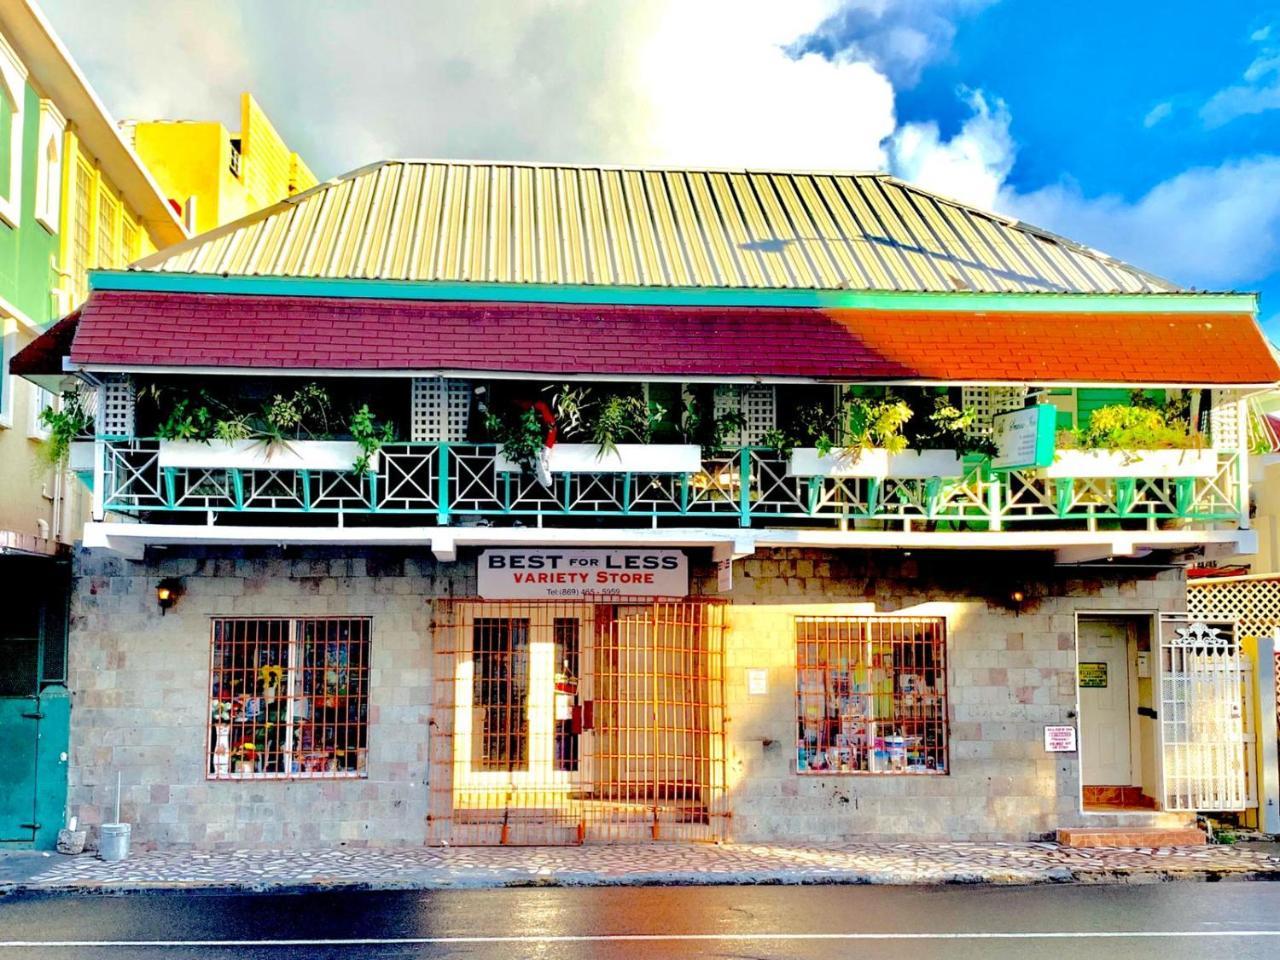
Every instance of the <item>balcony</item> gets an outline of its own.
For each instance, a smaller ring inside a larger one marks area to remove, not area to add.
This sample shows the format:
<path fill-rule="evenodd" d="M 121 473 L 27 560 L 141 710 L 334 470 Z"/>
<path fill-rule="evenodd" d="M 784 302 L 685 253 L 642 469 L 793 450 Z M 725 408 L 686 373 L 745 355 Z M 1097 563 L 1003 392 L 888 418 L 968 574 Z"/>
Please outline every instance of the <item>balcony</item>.
<path fill-rule="evenodd" d="M 1053 530 L 1152 529 L 1240 522 L 1244 517 L 1241 455 L 1232 451 L 1195 451 L 1194 464 L 1181 457 L 1149 464 L 1133 457 L 1117 470 L 1062 453 L 1052 469 L 998 470 L 982 455 L 960 456 L 946 476 L 925 475 L 922 470 L 866 469 L 866 475 L 798 475 L 795 457 L 763 446 L 740 446 L 701 457 L 699 469 L 670 470 L 652 461 L 639 470 L 583 461 L 542 478 L 507 460 L 498 444 L 459 442 L 391 442 L 383 444 L 363 475 L 344 462 L 288 457 L 252 466 L 219 464 L 216 457 L 200 465 L 162 455 L 163 440 L 116 438 L 96 442 L 94 476 L 96 514 L 114 513 L 154 522 L 259 523 L 308 525 L 387 526 L 429 523 L 441 526 L 574 526 L 865 529 L 976 532 L 1027 529 Z"/>

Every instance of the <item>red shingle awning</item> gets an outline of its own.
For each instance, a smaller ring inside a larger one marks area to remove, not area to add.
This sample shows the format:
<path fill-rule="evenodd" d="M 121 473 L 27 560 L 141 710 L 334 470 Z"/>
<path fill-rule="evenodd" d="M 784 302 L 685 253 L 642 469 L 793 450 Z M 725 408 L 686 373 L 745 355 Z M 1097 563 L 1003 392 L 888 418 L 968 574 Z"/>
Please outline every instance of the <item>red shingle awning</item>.
<path fill-rule="evenodd" d="M 995 381 L 1163 384 L 1269 384 L 1280 380 L 1280 372 L 1253 317 L 1246 313 L 992 313 L 736 307 L 672 307 L 418 301 L 97 291 L 84 306 L 69 350 L 73 362 L 87 368 L 178 367 L 309 370 L 385 370 L 684 377 L 725 376 L 843 380 Z M 59 332 L 70 317 L 14 358 L 14 373 L 32 363 L 27 354 L 46 356 L 55 345 L 41 342 Z"/>

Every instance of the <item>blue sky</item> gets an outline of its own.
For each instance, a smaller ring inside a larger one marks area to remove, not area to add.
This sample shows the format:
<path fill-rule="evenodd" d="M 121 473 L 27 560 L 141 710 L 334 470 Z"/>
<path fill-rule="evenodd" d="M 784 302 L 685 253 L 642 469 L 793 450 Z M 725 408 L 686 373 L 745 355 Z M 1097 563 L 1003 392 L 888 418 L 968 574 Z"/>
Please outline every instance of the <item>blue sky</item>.
<path fill-rule="evenodd" d="M 1267 332 L 1280 339 L 1280 0 L 1071 0 L 648 0 L 618 4 L 578 0 L 367 0 L 357 3 L 237 0 L 43 0 L 49 17 L 117 117 L 221 118 L 234 128 L 239 91 L 252 89 L 282 132 L 323 177 L 385 157 L 441 157 L 839 169 L 887 169 L 937 191 L 1038 224 L 1192 287 L 1260 291 Z"/>

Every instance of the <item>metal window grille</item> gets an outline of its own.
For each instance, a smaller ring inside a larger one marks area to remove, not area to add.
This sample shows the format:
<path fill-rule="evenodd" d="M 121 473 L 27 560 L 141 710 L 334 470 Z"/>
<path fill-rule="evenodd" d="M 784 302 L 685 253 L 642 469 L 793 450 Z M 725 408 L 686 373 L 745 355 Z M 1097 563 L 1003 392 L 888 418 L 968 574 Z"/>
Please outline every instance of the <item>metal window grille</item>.
<path fill-rule="evenodd" d="M 945 620 L 938 618 L 877 616 L 873 617 L 796 617 L 797 713 L 796 771 L 801 774 L 863 773 L 882 774 L 945 774 L 948 770 Z"/>
<path fill-rule="evenodd" d="M 134 436 L 135 420 L 135 386 L 129 379 L 104 383 L 101 392 L 101 400 L 97 430 L 100 435 L 111 437 L 130 438 Z"/>
<path fill-rule="evenodd" d="M 368 618 L 215 618 L 212 623 L 207 778 L 217 779 L 362 777 L 367 769 L 369 653 L 371 622 Z"/>
<path fill-rule="evenodd" d="M 609 598 L 605 601 L 438 601 L 433 632 L 436 695 L 432 721 L 429 832 L 432 841 L 456 844 L 572 844 L 586 842 L 722 839 L 726 820 L 723 685 L 723 604 L 715 601 Z"/>
<path fill-rule="evenodd" d="M 463 380 L 436 378 L 413 378 L 411 392 L 411 440 L 416 441 L 439 441 L 460 442 L 465 440 L 469 422 L 471 399 L 471 391 L 469 383 Z"/>
<path fill-rule="evenodd" d="M 972 439 L 989 438 L 992 434 L 994 417 L 998 414 L 1020 409 L 1025 405 L 1026 389 L 1022 387 L 1004 387 L 964 386 L 962 390 L 962 409 L 972 409 L 975 414 L 972 424 L 966 430 L 966 436 Z"/>

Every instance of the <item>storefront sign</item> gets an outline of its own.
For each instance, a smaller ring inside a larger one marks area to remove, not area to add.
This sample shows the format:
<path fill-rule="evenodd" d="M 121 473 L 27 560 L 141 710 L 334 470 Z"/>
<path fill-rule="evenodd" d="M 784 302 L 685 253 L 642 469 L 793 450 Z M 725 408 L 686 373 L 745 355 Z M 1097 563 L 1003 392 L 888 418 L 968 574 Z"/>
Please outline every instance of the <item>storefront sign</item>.
<path fill-rule="evenodd" d="M 1106 688 L 1108 684 L 1108 664 L 1104 662 L 1080 662 L 1078 667 L 1079 673 L 1079 688 Z"/>
<path fill-rule="evenodd" d="M 1077 742 L 1076 727 L 1069 725 L 1052 725 L 1044 727 L 1044 748 L 1046 752 L 1075 752 L 1077 748 Z"/>
<path fill-rule="evenodd" d="M 618 596 L 652 596 L 683 597 L 688 594 L 689 579 L 687 559 L 683 551 L 642 549 L 574 550 L 528 548 L 482 550 L 478 563 L 478 593 L 484 599 L 563 599 Z"/>
<path fill-rule="evenodd" d="M 1054 463 L 1057 417 L 1057 408 L 1049 404 L 1042 404 L 998 415 L 993 418 L 993 438 L 997 451 L 991 462 L 995 469 L 1017 469 L 1046 467 Z"/>

